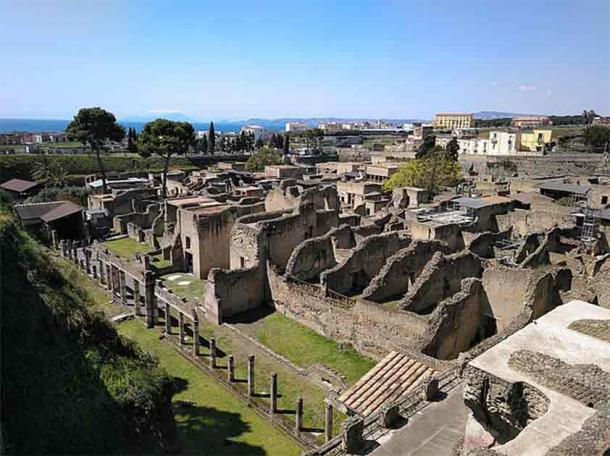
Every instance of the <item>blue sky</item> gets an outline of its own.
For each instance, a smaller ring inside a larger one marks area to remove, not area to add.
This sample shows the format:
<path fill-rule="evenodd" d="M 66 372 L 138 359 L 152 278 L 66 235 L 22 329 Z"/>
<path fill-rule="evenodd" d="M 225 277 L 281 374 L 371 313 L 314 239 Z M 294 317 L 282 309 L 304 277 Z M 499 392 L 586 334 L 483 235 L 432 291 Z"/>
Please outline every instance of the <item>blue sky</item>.
<path fill-rule="evenodd" d="M 0 0 L 0 62 L 0 117 L 70 118 L 79 107 L 100 105 L 123 117 L 178 110 L 197 120 L 241 119 L 250 117 L 323 116 L 407 118 L 432 116 L 434 112 L 491 110 L 531 113 L 579 113 L 586 107 L 610 116 L 610 0 L 462 0 L 408 0 L 204 1 L 20 0 Z"/>

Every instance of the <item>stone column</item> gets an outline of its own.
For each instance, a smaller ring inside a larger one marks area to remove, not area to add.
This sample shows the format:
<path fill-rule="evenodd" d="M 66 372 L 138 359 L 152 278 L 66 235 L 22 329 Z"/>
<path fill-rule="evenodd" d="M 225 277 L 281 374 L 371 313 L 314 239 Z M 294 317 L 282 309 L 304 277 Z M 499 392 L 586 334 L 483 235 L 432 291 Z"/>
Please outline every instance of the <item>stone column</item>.
<path fill-rule="evenodd" d="M 78 257 L 78 246 L 77 242 L 72 242 L 73 256 L 74 263 L 78 265 L 79 262 Z"/>
<path fill-rule="evenodd" d="M 333 405 L 330 403 L 325 403 L 325 441 L 327 442 L 332 439 L 333 423 Z"/>
<path fill-rule="evenodd" d="M 270 383 L 270 413 L 273 414 L 277 411 L 277 376 L 276 372 L 271 374 Z"/>
<path fill-rule="evenodd" d="M 85 269 L 87 274 L 91 274 L 91 267 L 90 262 L 91 256 L 91 252 L 89 249 L 85 248 L 84 247 L 83 251 L 85 258 Z"/>
<path fill-rule="evenodd" d="M 66 243 L 66 247 L 68 259 L 72 260 L 73 258 L 73 253 L 72 242 L 71 240 L 67 240 Z"/>
<path fill-rule="evenodd" d="M 126 273 L 123 271 L 119 270 L 119 271 L 120 292 L 122 303 L 123 301 L 123 305 L 127 305 L 127 292 L 126 277 Z"/>
<path fill-rule="evenodd" d="M 144 297 L 147 327 L 152 329 L 156 324 L 156 319 L 155 284 L 154 277 L 152 273 L 146 273 L 144 285 L 145 291 Z"/>
<path fill-rule="evenodd" d="M 53 248 L 53 249 L 57 249 L 58 245 L 57 235 L 57 231 L 55 230 L 51 230 L 51 244 Z"/>
<path fill-rule="evenodd" d="M 180 310 L 178 313 L 179 339 L 179 343 L 180 345 L 184 345 L 185 341 L 184 322 L 184 315 Z"/>
<path fill-rule="evenodd" d="M 134 312 L 136 316 L 140 316 L 141 314 L 140 292 L 140 283 L 136 280 L 134 280 L 134 288 L 133 292 L 134 306 Z"/>
<path fill-rule="evenodd" d="M 342 442 L 344 451 L 349 454 L 358 453 L 364 445 L 363 431 L 364 429 L 364 419 L 358 416 L 353 416 L 342 422 Z"/>
<path fill-rule="evenodd" d="M 112 291 L 112 284 L 113 286 L 112 279 L 113 279 L 112 274 L 112 265 L 106 263 L 106 280 L 108 283 L 108 291 L 109 289 L 111 293 Z"/>
<path fill-rule="evenodd" d="M 216 340 L 215 338 L 211 338 L 210 343 L 210 365 L 212 368 L 216 368 L 216 360 L 217 356 L 216 349 Z"/>
<path fill-rule="evenodd" d="M 248 357 L 247 372 L 248 393 L 249 397 L 254 395 L 255 387 L 255 355 L 249 355 Z"/>
<path fill-rule="evenodd" d="M 295 428 L 296 431 L 299 432 L 302 430 L 303 426 L 303 398 L 301 397 L 297 399 L 296 404 Z"/>
<path fill-rule="evenodd" d="M 97 281 L 98 276 L 97 271 L 97 267 L 94 263 L 91 267 L 93 279 L 96 279 Z"/>
<path fill-rule="evenodd" d="M 105 271 L 105 265 L 102 259 L 98 259 L 99 276 L 101 284 L 104 285 L 106 285 Z"/>
<path fill-rule="evenodd" d="M 168 302 L 165 302 L 164 308 L 165 316 L 165 330 L 168 335 L 171 334 L 171 319 L 170 306 Z"/>
<path fill-rule="evenodd" d="M 231 383 L 235 381 L 235 365 L 234 356 L 229 354 L 228 359 L 228 368 L 227 372 L 228 376 L 227 381 Z"/>
<path fill-rule="evenodd" d="M 192 327 L 193 333 L 193 353 L 195 356 L 199 356 L 200 337 L 199 334 L 199 324 L 198 317 L 195 311 L 193 309 L 193 323 Z"/>
<path fill-rule="evenodd" d="M 60 240 L 59 243 L 60 252 L 63 257 L 67 256 L 66 255 L 66 251 L 65 242 L 64 240 Z"/>

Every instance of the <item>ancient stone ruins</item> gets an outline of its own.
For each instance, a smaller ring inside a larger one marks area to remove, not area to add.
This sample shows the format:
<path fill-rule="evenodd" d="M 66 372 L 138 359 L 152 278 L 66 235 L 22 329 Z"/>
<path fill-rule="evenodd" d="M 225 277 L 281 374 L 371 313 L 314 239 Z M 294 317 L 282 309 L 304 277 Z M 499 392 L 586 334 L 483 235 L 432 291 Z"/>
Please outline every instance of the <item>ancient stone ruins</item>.
<path fill-rule="evenodd" d="M 160 199 L 154 180 L 117 185 L 107 194 L 92 193 L 88 211 L 102 213 L 109 219 L 110 238 L 89 241 L 68 239 L 53 229 L 52 240 L 63 256 L 70 258 L 108 290 L 116 302 L 128 306 L 152 328 L 162 319 L 168 333 L 178 333 L 180 343 L 192 337 L 192 354 L 197 357 L 203 344 L 210 352 L 210 366 L 215 367 L 219 343 L 199 339 L 199 324 L 230 325 L 245 315 L 262 310 L 278 312 L 328 338 L 351 347 L 377 361 L 377 365 L 355 383 L 327 387 L 325 404 L 297 404 L 296 435 L 301 431 L 303 406 L 326 408 L 325 444 L 302 437 L 310 454 L 397 454 L 398 448 L 417 444 L 418 435 L 440 445 L 437 454 L 568 455 L 605 453 L 610 445 L 610 253 L 608 246 L 610 180 L 593 174 L 565 177 L 518 177 L 485 175 L 485 169 L 466 170 L 478 175 L 465 186 L 434 195 L 423 189 L 406 187 L 385 193 L 378 182 L 356 178 L 351 170 L 368 166 L 354 162 L 343 174 L 337 164 L 269 166 L 264 173 L 246 173 L 234 162 L 190 174 L 170 173 L 168 199 Z M 185 273 L 203 289 L 196 297 L 176 294 L 166 276 Z M 108 247 L 106 240 L 132 239 L 147 253 L 120 255 Z M 333 412 L 345 414 L 340 432 L 333 434 Z M 271 415 L 275 410 L 278 376 L 271 385 Z M 248 360 L 248 379 L 254 389 L 254 357 Z M 234 359 L 229 356 L 227 382 L 232 382 Z M 439 429 L 424 426 L 429 415 Z"/>

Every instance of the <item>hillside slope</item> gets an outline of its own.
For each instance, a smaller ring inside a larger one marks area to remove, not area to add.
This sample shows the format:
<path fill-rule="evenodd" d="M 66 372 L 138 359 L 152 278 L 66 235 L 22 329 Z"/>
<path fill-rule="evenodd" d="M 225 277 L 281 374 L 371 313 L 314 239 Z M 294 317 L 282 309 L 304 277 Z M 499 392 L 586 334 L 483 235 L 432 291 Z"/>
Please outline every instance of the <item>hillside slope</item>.
<path fill-rule="evenodd" d="M 158 366 L 156 361 L 122 337 L 93 310 L 87 294 L 70 284 L 50 260 L 46 250 L 26 235 L 6 212 L 0 212 L 0 296 L 2 393 L 2 439 L 5 452 L 11 454 L 54 454 L 163 453 L 176 451 L 176 434 L 171 402 L 174 389 L 173 380 Z"/>

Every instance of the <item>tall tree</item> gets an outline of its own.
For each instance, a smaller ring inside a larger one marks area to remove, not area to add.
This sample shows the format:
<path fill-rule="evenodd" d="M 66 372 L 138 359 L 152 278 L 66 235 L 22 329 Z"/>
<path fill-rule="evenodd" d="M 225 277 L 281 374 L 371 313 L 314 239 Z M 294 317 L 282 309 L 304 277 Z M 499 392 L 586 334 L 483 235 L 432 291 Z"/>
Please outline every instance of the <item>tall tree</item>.
<path fill-rule="evenodd" d="M 290 151 L 290 138 L 289 133 L 285 133 L 283 137 L 283 147 L 282 147 L 284 156 L 285 155 L 288 155 Z"/>
<path fill-rule="evenodd" d="M 448 158 L 452 160 L 457 161 L 458 159 L 458 154 L 460 147 L 458 142 L 456 138 L 454 137 L 449 142 L 446 147 L 445 151 Z"/>
<path fill-rule="evenodd" d="M 269 147 L 262 147 L 255 153 L 249 157 L 247 161 L 245 166 L 246 170 L 252 172 L 259 171 L 263 171 L 265 168 L 265 166 L 272 165 L 277 165 L 283 162 L 281 155 L 273 149 Z"/>
<path fill-rule="evenodd" d="M 434 135 L 429 135 L 425 137 L 424 136 L 422 143 L 419 147 L 416 153 L 416 158 L 421 158 L 425 156 L 434 149 L 435 145 L 435 141 L 436 139 Z"/>
<path fill-rule="evenodd" d="M 210 122 L 208 136 L 208 151 L 210 155 L 213 155 L 215 151 L 216 139 L 215 135 L 215 131 L 213 122 Z"/>
<path fill-rule="evenodd" d="M 135 128 L 131 127 L 128 129 L 127 138 L 127 148 L 128 152 L 133 153 L 137 153 L 137 134 L 135 130 Z"/>
<path fill-rule="evenodd" d="M 116 118 L 113 114 L 99 107 L 81 108 L 66 129 L 66 132 L 69 139 L 79 141 L 85 145 L 89 145 L 97 160 L 102 179 L 102 187 L 105 194 L 107 190 L 106 175 L 101 155 L 105 148 L 106 141 L 121 141 L 125 135 L 125 131 L 123 127 L 117 123 Z"/>
<path fill-rule="evenodd" d="M 164 159 L 164 165 L 162 179 L 162 186 L 163 198 L 167 193 L 167 174 L 171 157 L 175 155 L 183 155 L 187 153 L 190 147 L 194 145 L 196 141 L 196 137 L 195 132 L 191 124 L 187 122 L 180 122 L 163 119 L 158 119 L 146 124 L 140 135 L 138 144 L 141 156 L 149 156 L 153 154 L 157 154 Z"/>
<path fill-rule="evenodd" d="M 203 135 L 199 142 L 199 150 L 202 154 L 206 154 L 208 149 L 208 145 L 207 136 Z"/>

